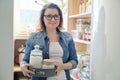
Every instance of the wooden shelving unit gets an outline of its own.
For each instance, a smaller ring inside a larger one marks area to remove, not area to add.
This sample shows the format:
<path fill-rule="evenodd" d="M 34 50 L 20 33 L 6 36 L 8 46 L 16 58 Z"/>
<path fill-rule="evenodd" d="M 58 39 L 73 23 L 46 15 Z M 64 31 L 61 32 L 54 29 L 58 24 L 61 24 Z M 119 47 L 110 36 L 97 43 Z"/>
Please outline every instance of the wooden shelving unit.
<path fill-rule="evenodd" d="M 19 36 L 14 36 L 14 70 L 13 68 L 14 72 L 14 80 L 29 80 L 25 77 L 24 76 L 20 68 L 20 64 L 19 66 L 20 62 L 18 61 L 22 59 L 19 58 L 21 58 L 20 54 L 22 54 L 18 52 L 18 49 L 22 46 L 20 45 L 24 45 L 25 47 L 25 43 L 28 38 L 28 36 L 26 35 L 17 35 Z"/>
<path fill-rule="evenodd" d="M 92 26 L 92 20 L 91 22 L 92 18 L 92 0 L 68 0 L 68 31 L 73 35 L 73 31 L 74 33 L 81 32 L 77 29 L 80 29 L 77 27 L 83 25 L 83 24 L 82 22 L 78 24 L 80 24 L 79 26 L 77 23 L 78 20 L 82 21 L 80 20 L 84 19 L 89 19 L 90 21 L 89 28 L 93 27 Z M 84 36 L 82 39 L 79 37 L 82 37 L 77 34 L 77 38 L 75 35 L 75 37 L 73 36 L 73 38 L 75 43 L 76 51 L 79 51 L 85 53 L 90 53 L 88 49 L 90 48 L 91 43 L 91 39 L 87 39 L 87 41 Z M 79 80 L 81 79 L 76 79 L 71 73 L 71 78 L 74 80 Z M 86 34 L 84 29 L 83 34 L 83 36 Z M 89 32 L 90 36 L 92 36 L 92 30 L 90 34 Z M 83 28 L 82 29 L 83 31 Z"/>

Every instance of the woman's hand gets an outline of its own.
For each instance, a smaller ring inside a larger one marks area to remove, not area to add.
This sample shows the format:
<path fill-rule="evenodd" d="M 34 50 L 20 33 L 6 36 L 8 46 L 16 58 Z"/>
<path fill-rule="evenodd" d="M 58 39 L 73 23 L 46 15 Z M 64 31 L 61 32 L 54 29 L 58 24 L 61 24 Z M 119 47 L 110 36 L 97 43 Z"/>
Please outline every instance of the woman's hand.
<path fill-rule="evenodd" d="M 61 70 L 67 70 L 72 69 L 72 63 L 70 62 L 66 62 L 68 63 L 57 63 L 55 64 L 56 70 L 55 71 L 57 74 L 58 75 Z"/>
<path fill-rule="evenodd" d="M 30 74 L 36 74 L 34 72 L 29 70 L 28 67 L 32 66 L 29 64 L 25 64 L 21 66 L 21 71 L 23 72 L 24 76 L 29 77 L 31 77 Z"/>
<path fill-rule="evenodd" d="M 57 74 L 57 76 L 62 69 L 63 71 L 63 63 L 57 63 L 55 64 L 56 70 L 55 71 Z"/>

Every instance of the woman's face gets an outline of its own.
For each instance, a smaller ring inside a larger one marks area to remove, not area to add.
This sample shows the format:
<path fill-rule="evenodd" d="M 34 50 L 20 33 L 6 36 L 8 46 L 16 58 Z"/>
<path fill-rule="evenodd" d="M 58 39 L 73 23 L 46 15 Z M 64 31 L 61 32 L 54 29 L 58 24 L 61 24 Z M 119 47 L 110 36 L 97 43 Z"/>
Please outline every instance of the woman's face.
<path fill-rule="evenodd" d="M 44 22 L 47 30 L 48 29 L 55 29 L 56 31 L 56 26 L 57 28 L 60 22 L 60 16 L 58 12 L 58 10 L 53 8 L 52 10 L 52 8 L 48 8 L 48 10 L 47 8 L 44 14 Z"/>

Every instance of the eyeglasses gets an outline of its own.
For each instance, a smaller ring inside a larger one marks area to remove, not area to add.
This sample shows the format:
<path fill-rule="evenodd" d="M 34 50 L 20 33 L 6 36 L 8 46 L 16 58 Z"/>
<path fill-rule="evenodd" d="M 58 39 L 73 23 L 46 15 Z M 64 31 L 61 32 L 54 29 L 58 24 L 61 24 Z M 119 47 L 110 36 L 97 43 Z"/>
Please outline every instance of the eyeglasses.
<path fill-rule="evenodd" d="M 56 14 L 55 15 L 47 14 L 49 15 L 44 15 L 47 20 L 50 20 L 54 17 L 55 20 L 59 20 L 60 18 L 60 16 Z"/>

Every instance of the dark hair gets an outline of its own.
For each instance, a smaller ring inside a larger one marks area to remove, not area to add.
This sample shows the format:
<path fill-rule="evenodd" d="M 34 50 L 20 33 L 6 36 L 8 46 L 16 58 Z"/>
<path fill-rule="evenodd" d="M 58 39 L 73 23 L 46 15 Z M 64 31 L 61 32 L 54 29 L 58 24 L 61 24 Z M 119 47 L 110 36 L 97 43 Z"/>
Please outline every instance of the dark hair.
<path fill-rule="evenodd" d="M 50 8 L 55 9 L 57 9 L 60 16 L 60 22 L 57 28 L 57 29 L 61 30 L 59 29 L 62 29 L 63 22 L 63 18 L 61 9 L 55 4 L 54 3 L 51 3 L 44 5 L 42 11 L 41 9 L 40 17 L 39 21 L 40 19 L 39 23 L 38 28 L 37 27 L 38 31 L 41 31 L 46 30 L 46 27 L 43 19 L 46 9 Z"/>

